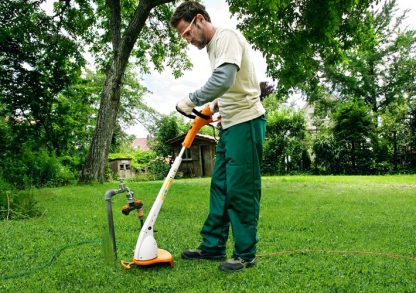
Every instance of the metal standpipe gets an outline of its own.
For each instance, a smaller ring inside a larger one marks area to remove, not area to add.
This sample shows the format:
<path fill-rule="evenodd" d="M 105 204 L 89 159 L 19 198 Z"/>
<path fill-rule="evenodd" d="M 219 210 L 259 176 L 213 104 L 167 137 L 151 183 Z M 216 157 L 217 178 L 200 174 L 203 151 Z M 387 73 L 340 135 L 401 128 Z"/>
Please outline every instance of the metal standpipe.
<path fill-rule="evenodd" d="M 112 244 L 113 251 L 115 258 L 116 260 L 117 258 L 117 251 L 115 233 L 113 217 L 112 206 L 112 198 L 114 195 L 128 191 L 130 197 L 131 193 L 129 189 L 125 187 L 123 180 L 120 180 L 119 190 L 114 189 L 108 190 L 105 193 L 104 198 L 106 202 L 107 211 L 107 215 L 109 228 L 109 232 Z"/>

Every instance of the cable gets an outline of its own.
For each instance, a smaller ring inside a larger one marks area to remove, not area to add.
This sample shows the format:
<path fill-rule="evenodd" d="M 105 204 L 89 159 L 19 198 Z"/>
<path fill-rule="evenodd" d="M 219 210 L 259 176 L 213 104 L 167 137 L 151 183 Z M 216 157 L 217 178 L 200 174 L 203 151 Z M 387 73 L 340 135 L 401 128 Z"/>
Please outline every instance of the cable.
<path fill-rule="evenodd" d="M 207 125 L 210 126 L 213 130 L 213 136 L 216 143 L 218 142 L 218 140 L 216 136 L 216 127 L 210 124 Z"/>
<path fill-rule="evenodd" d="M 412 256 L 407 256 L 394 253 L 383 253 L 364 251 L 333 250 L 315 249 L 301 249 L 299 250 L 290 250 L 267 253 L 262 254 L 258 254 L 257 257 L 267 257 L 279 255 L 296 254 L 310 254 L 314 253 L 337 254 L 345 254 L 366 255 L 384 257 L 394 259 L 406 260 L 411 261 L 416 261 L 416 257 Z M 51 266 L 55 262 L 62 252 L 68 249 L 88 244 L 102 244 L 102 241 L 94 240 L 86 240 L 75 243 L 62 246 L 52 255 L 48 262 L 41 266 L 35 267 L 28 271 L 18 273 L 9 275 L 0 275 L 0 280 L 16 279 L 33 274 L 39 271 Z"/>
<path fill-rule="evenodd" d="M 31 270 L 9 275 L 0 275 L 0 280 L 18 279 L 19 278 L 33 274 L 48 267 L 49 267 L 55 262 L 62 252 L 68 249 L 88 244 L 99 244 L 103 243 L 100 241 L 94 240 L 96 241 L 90 240 L 85 240 L 72 244 L 64 245 L 57 249 L 57 250 L 45 264 L 31 269 Z"/>
<path fill-rule="evenodd" d="M 319 253 L 324 254 L 322 253 L 329 254 L 346 254 L 365 255 L 385 257 L 388 258 L 405 260 L 416 261 L 416 257 L 412 256 L 407 256 L 394 253 L 383 253 L 364 251 L 357 251 L 339 250 L 309 249 L 303 249 L 299 250 L 291 250 L 275 252 L 268 253 L 262 254 L 257 255 L 257 257 L 266 257 L 278 255 L 295 254 L 306 254 Z"/>

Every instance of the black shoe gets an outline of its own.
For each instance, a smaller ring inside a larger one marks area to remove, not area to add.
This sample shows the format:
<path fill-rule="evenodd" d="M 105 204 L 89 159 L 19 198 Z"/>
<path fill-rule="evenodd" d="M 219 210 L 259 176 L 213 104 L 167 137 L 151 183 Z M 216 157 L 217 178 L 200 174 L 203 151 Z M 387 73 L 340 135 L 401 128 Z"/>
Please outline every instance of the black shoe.
<path fill-rule="evenodd" d="M 193 260 L 196 259 L 219 260 L 225 260 L 226 256 L 225 254 L 212 254 L 204 253 L 202 250 L 198 249 L 189 249 L 184 251 L 183 251 L 181 255 L 183 259 Z"/>
<path fill-rule="evenodd" d="M 247 267 L 247 268 L 250 267 L 254 266 L 256 261 L 254 257 L 251 261 L 247 261 L 239 257 L 235 257 L 233 258 L 228 260 L 222 263 L 219 267 L 220 270 L 226 272 L 237 272 L 242 270 Z"/>

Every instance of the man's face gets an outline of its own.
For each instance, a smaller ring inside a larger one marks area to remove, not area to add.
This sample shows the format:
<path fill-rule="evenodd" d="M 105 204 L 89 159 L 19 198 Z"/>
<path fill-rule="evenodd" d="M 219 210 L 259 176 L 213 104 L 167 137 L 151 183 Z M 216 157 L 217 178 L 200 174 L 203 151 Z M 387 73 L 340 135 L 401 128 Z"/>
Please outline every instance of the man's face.
<path fill-rule="evenodd" d="M 202 18 L 198 15 L 193 18 L 191 22 L 188 22 L 182 19 L 178 24 L 176 28 L 182 38 L 199 49 L 203 49 L 208 43 L 206 35 L 203 29 L 203 25 L 202 21 L 203 17 Z"/>

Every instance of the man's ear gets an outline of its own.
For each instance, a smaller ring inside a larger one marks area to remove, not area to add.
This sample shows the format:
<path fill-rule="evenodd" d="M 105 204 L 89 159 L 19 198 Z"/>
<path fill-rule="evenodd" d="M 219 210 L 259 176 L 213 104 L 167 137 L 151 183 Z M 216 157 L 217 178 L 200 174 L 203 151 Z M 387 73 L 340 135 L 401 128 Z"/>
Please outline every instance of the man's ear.
<path fill-rule="evenodd" d="M 203 22 L 205 21 L 205 17 L 201 14 L 197 14 L 196 17 L 198 21 Z"/>

